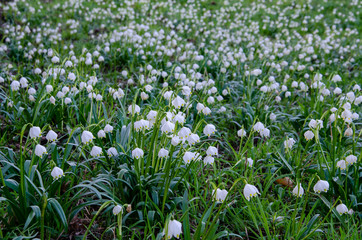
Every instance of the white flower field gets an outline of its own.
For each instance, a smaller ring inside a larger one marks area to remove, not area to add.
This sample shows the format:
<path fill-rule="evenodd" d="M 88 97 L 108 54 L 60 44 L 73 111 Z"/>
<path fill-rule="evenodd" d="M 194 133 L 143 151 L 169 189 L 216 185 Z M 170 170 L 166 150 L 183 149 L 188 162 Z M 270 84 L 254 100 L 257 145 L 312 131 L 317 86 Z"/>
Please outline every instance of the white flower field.
<path fill-rule="evenodd" d="M 7 0 L 0 3 L 0 239 L 145 239 L 150 240 L 173 239 L 231 239 L 362 239 L 362 43 L 362 2 L 358 0 L 59 0 Z"/>

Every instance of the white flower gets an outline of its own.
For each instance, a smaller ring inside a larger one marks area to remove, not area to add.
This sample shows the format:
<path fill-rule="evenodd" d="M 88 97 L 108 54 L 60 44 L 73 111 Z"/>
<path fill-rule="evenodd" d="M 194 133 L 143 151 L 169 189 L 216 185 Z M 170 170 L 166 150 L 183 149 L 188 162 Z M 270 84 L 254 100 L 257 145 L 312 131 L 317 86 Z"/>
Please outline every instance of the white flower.
<path fill-rule="evenodd" d="M 57 56 L 53 56 L 55 57 L 52 57 L 51 61 L 53 62 L 51 63 L 58 63 L 59 62 L 59 58 Z"/>
<path fill-rule="evenodd" d="M 102 153 L 102 148 L 97 146 L 93 146 L 91 151 L 90 153 L 92 157 L 99 157 Z"/>
<path fill-rule="evenodd" d="M 21 77 L 20 79 L 20 83 L 22 88 L 26 88 L 28 85 L 28 81 L 25 77 Z"/>
<path fill-rule="evenodd" d="M 18 81 L 14 80 L 13 82 L 12 80 L 11 86 L 10 84 L 12 91 L 18 91 L 19 90 L 20 84 Z"/>
<path fill-rule="evenodd" d="M 352 136 L 353 135 L 353 131 L 352 128 L 349 127 L 345 130 L 344 135 L 344 136 L 349 137 L 347 136 Z"/>
<path fill-rule="evenodd" d="M 269 117 L 271 119 L 269 120 L 275 121 L 276 119 L 276 115 L 273 113 L 271 113 Z"/>
<path fill-rule="evenodd" d="M 104 131 L 105 130 L 99 130 L 97 134 L 98 138 L 104 138 L 106 135 Z"/>
<path fill-rule="evenodd" d="M 183 159 L 186 165 L 187 164 L 189 163 L 193 160 L 195 160 L 195 153 L 191 152 L 188 152 L 188 151 L 184 153 Z"/>
<path fill-rule="evenodd" d="M 218 188 L 218 189 L 212 191 L 212 195 L 216 201 L 221 202 L 223 202 L 225 199 L 228 193 L 228 191 L 224 189 L 225 190 L 222 190 Z"/>
<path fill-rule="evenodd" d="M 139 148 L 135 148 L 132 152 L 132 157 L 138 159 L 143 157 L 144 155 L 144 154 L 143 150 Z"/>
<path fill-rule="evenodd" d="M 338 82 L 342 81 L 341 77 L 337 74 L 338 75 L 334 75 L 332 79 L 333 82 Z"/>
<path fill-rule="evenodd" d="M 51 175 L 55 181 L 56 180 L 59 179 L 64 176 L 63 170 L 62 169 L 58 167 L 54 167 L 51 173 Z"/>
<path fill-rule="evenodd" d="M 167 227 L 167 234 L 166 234 L 168 239 L 171 239 L 172 237 L 179 238 L 181 233 L 182 233 L 182 225 L 179 221 L 175 220 L 170 220 Z"/>
<path fill-rule="evenodd" d="M 263 137 L 269 137 L 270 135 L 270 130 L 268 128 L 264 128 L 260 131 L 260 135 Z"/>
<path fill-rule="evenodd" d="M 190 134 L 187 138 L 187 140 L 190 145 L 194 145 L 195 143 L 199 143 L 200 141 L 200 137 L 196 134 L 192 134 L 194 133 Z"/>
<path fill-rule="evenodd" d="M 205 107 L 202 111 L 203 114 L 207 116 L 207 115 L 211 114 L 211 109 L 209 107 Z"/>
<path fill-rule="evenodd" d="M 162 125 L 161 130 L 161 132 L 164 133 L 168 134 L 169 133 L 173 132 L 175 128 L 175 124 L 169 121 L 167 121 Z"/>
<path fill-rule="evenodd" d="M 291 149 L 295 143 L 296 141 L 292 138 L 290 138 L 284 141 L 284 147 L 287 149 Z"/>
<path fill-rule="evenodd" d="M 318 129 L 316 128 L 320 129 L 323 128 L 323 121 L 321 120 L 316 120 L 312 119 L 309 123 L 308 126 L 313 129 Z"/>
<path fill-rule="evenodd" d="M 199 112 L 204 111 L 202 110 L 206 107 L 201 103 L 197 103 L 196 108 L 198 111 Z"/>
<path fill-rule="evenodd" d="M 115 156 L 115 157 L 119 155 L 117 150 L 115 149 L 117 148 L 112 147 L 110 148 L 109 148 L 107 152 L 108 156 L 111 156 L 109 157 L 114 156 Z"/>
<path fill-rule="evenodd" d="M 191 131 L 190 129 L 186 127 L 182 127 L 178 133 L 178 137 L 179 136 L 181 140 L 185 139 L 189 136 L 190 136 L 192 132 Z"/>
<path fill-rule="evenodd" d="M 211 156 L 206 156 L 204 159 L 204 163 L 207 164 L 208 164 L 212 165 L 214 162 L 214 158 Z"/>
<path fill-rule="evenodd" d="M 252 167 L 253 165 L 253 159 L 249 158 L 247 158 L 247 163 L 249 167 Z"/>
<path fill-rule="evenodd" d="M 140 113 L 140 108 L 139 106 L 135 104 L 136 105 L 130 105 L 128 108 L 128 112 L 133 115 L 133 114 L 137 114 Z"/>
<path fill-rule="evenodd" d="M 107 133 L 111 133 L 113 131 L 113 127 L 111 125 L 107 124 L 104 129 L 104 132 Z"/>
<path fill-rule="evenodd" d="M 39 156 L 40 158 L 44 155 L 42 154 L 47 154 L 46 148 L 43 146 L 39 144 L 37 144 L 35 150 L 35 155 Z"/>
<path fill-rule="evenodd" d="M 311 131 L 309 130 L 305 132 L 304 135 L 306 140 L 309 141 L 309 140 L 313 139 L 314 135 L 315 134 Z"/>
<path fill-rule="evenodd" d="M 147 93 L 143 92 L 142 91 L 140 95 L 142 100 L 146 100 L 150 97 L 149 96 Z"/>
<path fill-rule="evenodd" d="M 259 132 L 265 128 L 263 124 L 261 122 L 257 122 L 253 127 L 254 131 L 255 131 Z"/>
<path fill-rule="evenodd" d="M 313 188 L 313 189 L 316 193 L 327 192 L 329 188 L 329 183 L 327 181 L 323 180 L 319 180 L 315 185 Z"/>
<path fill-rule="evenodd" d="M 48 141 L 53 142 L 57 139 L 57 133 L 56 133 L 52 130 L 51 130 L 47 133 L 46 138 Z"/>
<path fill-rule="evenodd" d="M 350 155 L 346 157 L 346 163 L 347 165 L 351 165 L 357 162 L 357 157 L 353 155 Z"/>
<path fill-rule="evenodd" d="M 211 124 L 208 124 L 204 127 L 203 132 L 204 134 L 210 137 L 212 133 L 213 134 L 214 134 L 216 130 L 215 126 Z"/>
<path fill-rule="evenodd" d="M 260 194 L 258 190 L 254 185 L 246 184 L 243 190 L 243 193 L 245 197 L 249 202 L 250 200 L 251 197 L 255 197 L 259 194 Z"/>
<path fill-rule="evenodd" d="M 81 134 L 81 139 L 82 143 L 87 144 L 91 142 L 92 142 L 92 141 L 94 138 L 93 134 L 91 132 L 87 131 L 83 131 L 82 136 Z"/>
<path fill-rule="evenodd" d="M 30 128 L 29 134 L 32 139 L 34 139 L 40 137 L 41 137 L 41 129 L 38 127 L 34 126 Z"/>
<path fill-rule="evenodd" d="M 122 215 L 123 211 L 123 207 L 119 205 L 116 205 L 113 209 L 112 211 L 114 215 L 118 215 L 120 212 Z"/>
<path fill-rule="evenodd" d="M 56 99 L 52 96 L 49 98 L 49 101 L 53 104 L 55 104 Z"/>
<path fill-rule="evenodd" d="M 180 97 L 178 96 L 172 101 L 172 105 L 176 108 L 179 109 L 185 105 L 185 101 Z"/>
<path fill-rule="evenodd" d="M 218 153 L 218 149 L 216 147 L 210 146 L 209 146 L 206 152 L 207 156 L 212 156 L 216 155 L 217 157 Z"/>
<path fill-rule="evenodd" d="M 71 103 L 72 102 L 70 98 L 68 96 L 66 99 L 65 97 L 64 103 L 67 104 Z"/>
<path fill-rule="evenodd" d="M 342 215 L 343 214 L 348 213 L 348 209 L 346 205 L 342 203 L 336 206 L 336 208 L 337 212 Z"/>
<path fill-rule="evenodd" d="M 28 94 L 31 95 L 32 95 L 36 94 L 36 90 L 35 89 L 31 87 L 31 88 L 28 89 Z"/>
<path fill-rule="evenodd" d="M 167 157 L 169 153 L 169 151 L 163 148 L 161 148 L 158 153 L 158 157 L 161 158 Z"/>
<path fill-rule="evenodd" d="M 292 191 L 293 195 L 298 197 L 302 197 L 304 193 L 304 190 L 300 182 Z"/>
<path fill-rule="evenodd" d="M 171 140 L 171 143 L 173 146 L 177 146 L 179 144 L 181 140 L 180 140 L 179 136 L 175 135 L 176 136 L 173 136 Z"/>
<path fill-rule="evenodd" d="M 155 122 L 156 121 L 157 111 L 151 110 L 147 115 L 147 119 L 150 121 Z"/>
<path fill-rule="evenodd" d="M 345 160 L 341 160 L 339 161 L 338 161 L 336 165 L 338 165 L 336 166 L 342 170 L 345 170 L 346 168 L 346 161 Z"/>
<path fill-rule="evenodd" d="M 51 85 L 46 85 L 46 89 L 47 93 L 49 93 L 53 91 L 53 86 Z"/>
<path fill-rule="evenodd" d="M 238 130 L 237 134 L 239 137 L 243 137 L 246 136 L 246 131 L 243 129 L 239 129 L 241 130 Z"/>

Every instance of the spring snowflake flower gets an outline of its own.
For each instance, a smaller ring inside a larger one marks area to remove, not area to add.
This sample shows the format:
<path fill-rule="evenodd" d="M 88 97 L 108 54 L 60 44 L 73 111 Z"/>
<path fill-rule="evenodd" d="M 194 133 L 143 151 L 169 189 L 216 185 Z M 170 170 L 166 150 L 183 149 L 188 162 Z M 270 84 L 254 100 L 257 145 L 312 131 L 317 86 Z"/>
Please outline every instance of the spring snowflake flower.
<path fill-rule="evenodd" d="M 147 119 L 151 122 L 155 122 L 156 120 L 157 115 L 157 111 L 151 110 L 147 115 Z"/>
<path fill-rule="evenodd" d="M 139 148 L 135 148 L 132 152 L 132 157 L 138 159 L 143 157 L 144 155 L 144 154 L 143 150 Z"/>
<path fill-rule="evenodd" d="M 205 107 L 202 103 L 197 103 L 196 108 L 199 113 L 202 112 Z"/>
<path fill-rule="evenodd" d="M 52 95 L 49 99 L 49 101 L 53 104 L 55 104 L 56 100 Z"/>
<path fill-rule="evenodd" d="M 341 215 L 347 213 L 348 213 L 348 209 L 346 205 L 342 203 L 336 206 L 336 208 L 337 212 Z"/>
<path fill-rule="evenodd" d="M 261 122 L 257 122 L 253 127 L 254 131 L 260 132 L 261 131 L 265 128 L 263 124 Z"/>
<path fill-rule="evenodd" d="M 208 164 L 212 165 L 214 162 L 214 158 L 211 156 L 206 156 L 204 159 L 204 163 L 207 164 Z"/>
<path fill-rule="evenodd" d="M 346 168 L 346 161 L 345 160 L 341 160 L 336 163 L 337 167 L 341 169 L 341 170 L 345 170 Z"/>
<path fill-rule="evenodd" d="M 163 148 L 161 148 L 158 153 L 158 157 L 160 158 L 164 158 L 168 156 L 169 152 L 169 151 Z"/>
<path fill-rule="evenodd" d="M 206 115 L 206 116 L 211 114 L 211 109 L 209 107 L 205 107 L 202 111 L 203 114 Z"/>
<path fill-rule="evenodd" d="M 51 173 L 51 177 L 52 176 L 54 180 L 57 180 L 64 176 L 64 173 L 62 169 L 58 167 L 54 167 Z"/>
<path fill-rule="evenodd" d="M 182 233 L 182 225 L 179 221 L 175 220 L 170 220 L 167 227 L 167 234 L 166 234 L 168 239 L 171 239 L 172 237 L 179 238 L 181 233 Z"/>
<path fill-rule="evenodd" d="M 34 126 L 32 127 L 31 127 L 29 132 L 30 138 L 34 139 L 40 137 L 41 137 L 41 129 L 38 127 Z"/>
<path fill-rule="evenodd" d="M 357 162 L 357 157 L 353 155 L 350 155 L 346 157 L 346 163 L 347 165 L 351 165 Z"/>
<path fill-rule="evenodd" d="M 171 140 L 171 144 L 174 146 L 176 146 L 180 143 L 181 139 L 180 140 L 179 136 L 175 135 L 176 136 L 173 136 Z"/>
<path fill-rule="evenodd" d="M 188 151 L 184 153 L 183 159 L 186 165 L 187 164 L 191 162 L 191 161 L 195 160 L 196 155 L 194 155 L 196 154 L 192 152 L 188 152 Z"/>
<path fill-rule="evenodd" d="M 284 147 L 287 149 L 291 149 L 296 142 L 293 138 L 290 138 L 284 141 Z"/>
<path fill-rule="evenodd" d="M 323 121 L 321 120 L 316 120 L 312 119 L 309 123 L 308 126 L 312 129 L 319 129 L 323 128 Z"/>
<path fill-rule="evenodd" d="M 130 105 L 128 108 L 128 113 L 133 114 L 131 115 L 135 114 L 139 114 L 140 112 L 140 108 L 139 106 L 135 104 L 136 105 Z"/>
<path fill-rule="evenodd" d="M 259 191 L 258 190 L 255 186 L 250 184 L 246 184 L 243 190 L 243 193 L 245 197 L 249 202 L 251 197 L 255 197 L 259 194 L 260 195 Z"/>
<path fill-rule="evenodd" d="M 162 125 L 161 130 L 161 132 L 164 133 L 168 134 L 169 133 L 173 132 L 175 128 L 175 124 L 169 121 L 167 121 Z"/>
<path fill-rule="evenodd" d="M 10 86 L 13 92 L 14 91 L 18 91 L 20 87 L 20 83 L 18 81 L 14 80 L 14 82 L 13 80 Z"/>
<path fill-rule="evenodd" d="M 304 135 L 305 139 L 308 141 L 314 138 L 314 133 L 311 131 L 309 130 L 305 132 Z"/>
<path fill-rule="evenodd" d="M 200 141 L 200 137 L 196 134 L 191 133 L 187 138 L 187 140 L 190 145 L 194 145 L 195 143 L 199 143 Z"/>
<path fill-rule="evenodd" d="M 215 126 L 211 124 L 207 124 L 205 127 L 204 126 L 203 133 L 209 137 L 212 135 L 210 134 L 214 134 L 216 130 Z"/>
<path fill-rule="evenodd" d="M 336 83 L 337 82 L 343 81 L 342 80 L 342 78 L 337 74 L 338 75 L 334 75 L 332 79 L 332 81 Z"/>
<path fill-rule="evenodd" d="M 114 156 L 115 157 L 119 155 L 117 150 L 115 149 L 117 148 L 112 147 L 108 149 L 107 152 L 108 156 L 111 156 L 109 157 Z"/>
<path fill-rule="evenodd" d="M 269 137 L 270 135 L 270 130 L 268 128 L 264 128 L 260 131 L 260 135 L 263 137 Z"/>
<path fill-rule="evenodd" d="M 22 88 L 24 88 L 28 87 L 28 81 L 25 77 L 21 77 L 23 78 L 20 78 L 20 83 Z"/>
<path fill-rule="evenodd" d="M 106 135 L 104 131 L 105 130 L 99 130 L 97 134 L 98 138 L 102 138 L 106 137 Z"/>
<path fill-rule="evenodd" d="M 179 109 L 184 106 L 186 102 L 180 97 L 178 96 L 173 100 L 172 101 L 172 105 L 177 109 Z"/>
<path fill-rule="evenodd" d="M 243 137 L 246 136 L 246 131 L 243 129 L 239 129 L 241 130 L 238 130 L 237 134 L 239 137 Z"/>
<path fill-rule="evenodd" d="M 122 215 L 123 211 L 123 207 L 119 205 L 117 205 L 113 208 L 112 213 L 115 215 L 117 215 L 121 213 Z"/>
<path fill-rule="evenodd" d="M 329 183 L 327 181 L 323 180 L 319 180 L 315 185 L 313 188 L 313 189 L 316 193 L 327 192 L 329 188 Z"/>
<path fill-rule="evenodd" d="M 224 189 L 225 190 L 222 190 L 218 188 L 217 187 L 216 191 L 214 190 L 212 191 L 212 195 L 215 201 L 216 200 L 218 202 L 224 202 L 225 198 L 226 199 L 228 192 L 228 191 Z"/>
<path fill-rule="evenodd" d="M 42 158 L 43 154 L 47 154 L 46 148 L 43 146 L 39 144 L 37 144 L 35 150 L 35 155 L 40 156 L 38 157 Z"/>
<path fill-rule="evenodd" d="M 304 193 L 304 190 L 300 182 L 292 191 L 293 195 L 298 197 L 302 197 Z"/>
<path fill-rule="evenodd" d="M 56 133 L 52 130 L 51 130 L 47 133 L 46 138 L 49 142 L 55 142 L 53 141 L 57 140 L 57 133 Z"/>
<path fill-rule="evenodd" d="M 81 134 L 81 139 L 82 143 L 87 144 L 91 142 L 92 142 L 92 141 L 94 138 L 93 134 L 91 132 L 87 131 L 83 131 L 82 136 Z"/>
<path fill-rule="evenodd" d="M 206 152 L 207 156 L 214 156 L 216 155 L 217 157 L 218 153 L 218 149 L 216 147 L 210 146 L 209 146 Z"/>
<path fill-rule="evenodd" d="M 347 136 L 352 136 L 353 135 L 353 131 L 352 128 L 349 127 L 345 130 L 344 135 L 344 136 L 349 137 Z"/>
<path fill-rule="evenodd" d="M 249 158 L 247 158 L 247 165 L 250 167 L 254 166 L 253 165 L 253 159 Z"/>
<path fill-rule="evenodd" d="M 99 157 L 102 153 L 102 148 L 97 146 L 93 146 L 91 151 L 90 153 L 92 157 Z"/>
<path fill-rule="evenodd" d="M 189 136 L 190 136 L 192 132 L 191 131 L 190 129 L 186 127 L 182 127 L 178 133 L 178 137 L 179 136 L 181 140 L 185 139 Z"/>
<path fill-rule="evenodd" d="M 107 124 L 104 129 L 104 132 L 107 133 L 112 133 L 113 129 L 113 127 L 111 125 Z"/>

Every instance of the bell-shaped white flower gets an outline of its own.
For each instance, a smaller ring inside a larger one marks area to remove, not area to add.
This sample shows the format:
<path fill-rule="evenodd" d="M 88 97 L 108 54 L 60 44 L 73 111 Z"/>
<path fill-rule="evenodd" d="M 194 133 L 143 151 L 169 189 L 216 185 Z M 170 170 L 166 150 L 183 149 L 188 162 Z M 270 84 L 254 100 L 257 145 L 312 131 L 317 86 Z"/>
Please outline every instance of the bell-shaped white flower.
<path fill-rule="evenodd" d="M 62 169 L 58 167 L 54 167 L 51 173 L 51 175 L 55 181 L 56 180 L 59 179 L 64 176 L 64 173 Z"/>
<path fill-rule="evenodd" d="M 123 212 L 123 207 L 119 205 L 116 205 L 113 209 L 112 211 L 114 215 L 122 214 Z"/>
<path fill-rule="evenodd" d="M 170 220 L 167 227 L 167 234 L 166 234 L 168 239 L 171 239 L 172 237 L 179 238 L 181 233 L 182 233 L 182 225 L 179 221 L 175 220 Z"/>
<path fill-rule="evenodd" d="M 171 133 L 173 132 L 175 128 L 175 124 L 169 121 L 167 121 L 162 125 L 161 130 L 161 132 L 166 133 L 166 134 Z"/>
<path fill-rule="evenodd" d="M 138 159 L 143 157 L 144 155 L 144 154 L 143 150 L 139 148 L 135 148 L 132 152 L 132 157 Z"/>
<path fill-rule="evenodd" d="M 29 132 L 29 136 L 33 139 L 40 137 L 41 137 L 41 129 L 38 127 L 34 126 L 32 127 L 31 127 Z"/>
<path fill-rule="evenodd" d="M 346 168 L 346 161 L 345 160 L 341 160 L 336 163 L 337 167 L 341 169 L 341 170 L 345 170 Z"/>
<path fill-rule="evenodd" d="M 40 158 L 44 155 L 42 154 L 47 154 L 46 148 L 43 146 L 39 144 L 37 144 L 35 148 L 35 155 L 39 156 Z"/>
<path fill-rule="evenodd" d="M 158 157 L 161 158 L 167 157 L 169 153 L 169 151 L 163 148 L 161 148 L 158 153 Z"/>
<path fill-rule="evenodd" d="M 171 140 L 171 144 L 174 146 L 177 146 L 181 141 L 182 140 L 178 137 L 180 136 L 174 135 Z"/>
<path fill-rule="evenodd" d="M 97 146 L 93 146 L 91 151 L 90 153 L 92 157 L 99 157 L 102 153 L 102 148 Z"/>
<path fill-rule="evenodd" d="M 140 108 L 139 106 L 135 104 L 136 105 L 130 105 L 128 108 L 128 112 L 133 115 L 133 114 L 137 114 L 140 113 Z"/>
<path fill-rule="evenodd" d="M 187 152 L 184 153 L 183 159 L 186 165 L 187 164 L 191 162 L 191 161 L 195 160 L 195 153 L 187 151 Z"/>
<path fill-rule="evenodd" d="M 214 134 L 216 130 L 215 126 L 211 124 L 208 124 L 204 127 L 203 132 L 204 134 L 210 137 L 212 133 L 213 134 Z"/>
<path fill-rule="evenodd" d="M 99 130 L 97 134 L 98 138 L 102 138 L 106 137 L 105 131 L 103 130 Z"/>
<path fill-rule="evenodd" d="M 10 85 L 12 91 L 18 91 L 20 87 L 20 85 L 19 81 L 14 80 Z"/>
<path fill-rule="evenodd" d="M 269 137 L 270 135 L 270 130 L 268 128 L 264 128 L 260 131 L 260 135 L 263 137 Z"/>
<path fill-rule="evenodd" d="M 212 191 L 212 195 L 217 202 L 223 202 L 225 199 L 228 193 L 228 191 L 224 189 L 225 190 L 222 190 L 218 188 L 218 189 Z"/>
<path fill-rule="evenodd" d="M 348 213 L 349 210 L 348 209 L 346 205 L 342 203 L 336 206 L 336 208 L 337 212 L 341 215 L 347 213 Z"/>
<path fill-rule="evenodd" d="M 329 184 L 328 181 L 323 180 L 319 180 L 314 186 L 313 189 L 316 193 L 327 192 L 329 188 Z"/>
<path fill-rule="evenodd" d="M 257 122 L 253 127 L 254 131 L 260 132 L 261 131 L 265 128 L 263 123 L 259 122 Z"/>
<path fill-rule="evenodd" d="M 260 194 L 258 190 L 255 186 L 250 184 L 246 184 L 243 190 L 243 193 L 245 197 L 249 202 L 251 197 L 255 197 L 259 194 Z"/>
<path fill-rule="evenodd" d="M 180 97 L 178 96 L 173 100 L 172 101 L 172 105 L 177 109 L 179 109 L 184 106 L 186 102 Z"/>
<path fill-rule="evenodd" d="M 251 158 L 247 158 L 247 165 L 250 167 L 254 166 L 253 165 L 253 159 Z"/>
<path fill-rule="evenodd" d="M 246 131 L 243 129 L 239 129 L 241 130 L 238 130 L 237 134 L 239 137 L 243 137 L 246 136 Z"/>
<path fill-rule="evenodd" d="M 214 157 L 210 156 L 206 156 L 204 159 L 204 163 L 207 164 L 208 164 L 212 165 L 214 162 Z"/>
<path fill-rule="evenodd" d="M 296 185 L 292 191 L 293 195 L 298 197 L 302 197 L 304 193 L 304 190 L 300 182 L 297 186 Z"/>
<path fill-rule="evenodd" d="M 47 133 L 46 138 L 49 142 L 55 142 L 53 141 L 57 140 L 57 133 L 56 133 L 52 130 L 51 130 Z"/>
<path fill-rule="evenodd" d="M 186 127 L 182 127 L 178 133 L 178 137 L 179 136 L 181 140 L 188 138 L 188 136 L 190 136 L 192 132 L 191 131 L 190 129 Z"/>
<path fill-rule="evenodd" d="M 357 157 L 353 155 L 350 155 L 346 157 L 346 163 L 347 165 L 351 165 L 357 162 Z"/>
<path fill-rule="evenodd" d="M 199 143 L 200 141 L 200 137 L 196 134 L 191 133 L 187 138 L 187 140 L 190 145 L 194 145 L 195 143 Z"/>
<path fill-rule="evenodd" d="M 210 156 L 218 155 L 218 149 L 216 147 L 210 146 L 209 146 L 206 152 L 207 155 Z"/>
<path fill-rule="evenodd" d="M 82 143 L 87 144 L 91 142 L 92 142 L 92 141 L 94 138 L 93 134 L 91 132 L 87 131 L 83 131 L 82 136 L 81 134 L 81 139 Z"/>
<path fill-rule="evenodd" d="M 311 131 L 309 130 L 305 132 L 304 135 L 305 139 L 308 141 L 314 138 L 314 133 Z"/>
<path fill-rule="evenodd" d="M 296 141 L 292 138 L 290 138 L 284 141 L 284 147 L 287 149 L 291 149 L 295 143 Z"/>
<path fill-rule="evenodd" d="M 107 152 L 108 156 L 111 156 L 109 157 L 114 156 L 115 157 L 119 155 L 117 150 L 115 149 L 117 148 L 112 147 L 108 149 Z"/>
<path fill-rule="evenodd" d="M 111 133 L 113 131 L 113 127 L 111 125 L 107 124 L 104 129 L 104 132 L 107 133 Z"/>

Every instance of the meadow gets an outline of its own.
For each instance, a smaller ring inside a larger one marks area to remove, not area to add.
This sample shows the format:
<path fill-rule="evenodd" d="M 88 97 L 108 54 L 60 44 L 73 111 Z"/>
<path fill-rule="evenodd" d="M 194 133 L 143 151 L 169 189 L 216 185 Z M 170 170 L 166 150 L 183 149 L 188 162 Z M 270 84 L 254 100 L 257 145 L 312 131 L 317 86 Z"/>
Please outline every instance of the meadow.
<path fill-rule="evenodd" d="M 151 240 L 174 239 L 249 239 L 362 239 L 362 44 L 362 2 L 358 0 L 122 0 L 12 0 L 0 2 L 0 239 L 144 239 Z"/>

